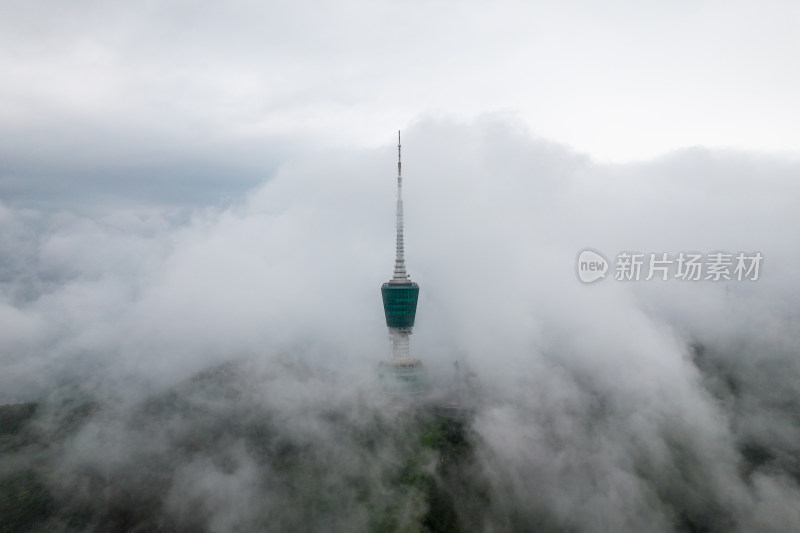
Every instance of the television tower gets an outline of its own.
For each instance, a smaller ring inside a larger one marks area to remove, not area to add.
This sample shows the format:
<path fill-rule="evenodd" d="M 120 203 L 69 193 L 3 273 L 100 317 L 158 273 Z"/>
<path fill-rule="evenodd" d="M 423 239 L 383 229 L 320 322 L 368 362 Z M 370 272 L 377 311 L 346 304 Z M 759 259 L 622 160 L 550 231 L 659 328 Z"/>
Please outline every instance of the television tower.
<path fill-rule="evenodd" d="M 393 277 L 381 287 L 384 311 L 392 348 L 391 360 L 382 362 L 380 366 L 382 370 L 388 370 L 403 382 L 416 390 L 421 389 L 421 362 L 417 359 L 411 358 L 409 352 L 409 340 L 414 324 L 420 286 L 410 280 L 406 270 L 404 253 L 402 178 L 400 132 L 398 130 L 398 164 L 396 218 L 396 256 Z"/>

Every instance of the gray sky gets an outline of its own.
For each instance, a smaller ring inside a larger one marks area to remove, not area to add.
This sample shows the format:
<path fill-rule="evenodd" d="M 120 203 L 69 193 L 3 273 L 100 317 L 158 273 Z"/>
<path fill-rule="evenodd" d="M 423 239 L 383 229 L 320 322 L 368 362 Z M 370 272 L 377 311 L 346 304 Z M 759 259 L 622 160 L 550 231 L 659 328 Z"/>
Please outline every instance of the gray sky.
<path fill-rule="evenodd" d="M 382 146 L 393 132 L 430 116 L 469 120 L 486 113 L 500 113 L 520 119 L 535 135 L 562 143 L 601 162 L 640 160 L 692 145 L 798 153 L 796 125 L 800 116 L 795 90 L 800 80 L 796 59 L 800 41 L 795 25 L 800 9 L 795 2 L 527 2 L 158 2 L 5 2 L 0 7 L 0 196 L 36 200 L 85 194 L 83 199 L 138 198 L 204 203 L 229 193 L 236 195 L 271 176 L 281 162 L 319 147 Z"/>

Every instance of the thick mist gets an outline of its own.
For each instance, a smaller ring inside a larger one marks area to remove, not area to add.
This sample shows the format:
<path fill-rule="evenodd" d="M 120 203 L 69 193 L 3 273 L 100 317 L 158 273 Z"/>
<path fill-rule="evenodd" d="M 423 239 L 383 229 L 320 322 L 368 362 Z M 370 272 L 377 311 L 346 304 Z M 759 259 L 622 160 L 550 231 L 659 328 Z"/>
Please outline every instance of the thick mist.
<path fill-rule="evenodd" d="M 390 354 L 378 287 L 392 274 L 396 147 L 329 152 L 278 166 L 276 174 L 239 201 L 208 208 L 31 209 L 0 206 L 0 403 L 39 402 L 20 437 L 3 437 L 2 474 L 33 468 L 47 500 L 52 530 L 313 531 L 448 530 L 432 521 L 421 487 L 436 486 L 458 531 L 791 531 L 800 521 L 800 361 L 798 250 L 791 240 L 800 220 L 796 210 L 798 161 L 777 155 L 691 148 L 639 163 L 606 166 L 558 144 L 534 137 L 515 120 L 488 115 L 471 123 L 428 119 L 402 133 L 407 269 L 422 290 L 410 349 L 427 367 L 433 387 L 447 387 L 455 362 L 477 376 L 476 408 L 465 429 L 471 452 L 455 466 L 443 466 L 449 456 L 417 442 L 413 400 L 386 397 L 376 380 L 376 365 Z M 585 285 L 576 278 L 576 256 L 586 246 L 613 257 L 620 252 L 761 252 L 764 257 L 759 281 L 614 281 Z M 407 465 L 431 478 L 430 486 L 403 481 Z M 374 518 L 387 513 L 395 518 L 385 524 Z"/>

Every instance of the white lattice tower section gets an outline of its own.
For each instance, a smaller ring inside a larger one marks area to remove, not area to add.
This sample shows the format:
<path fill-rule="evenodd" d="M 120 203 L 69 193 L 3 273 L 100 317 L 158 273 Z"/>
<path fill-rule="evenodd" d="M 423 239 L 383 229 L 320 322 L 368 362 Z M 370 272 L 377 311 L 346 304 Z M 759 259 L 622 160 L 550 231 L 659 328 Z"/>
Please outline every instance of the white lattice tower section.
<path fill-rule="evenodd" d="M 390 283 L 409 283 L 409 277 L 406 271 L 404 256 L 403 214 L 402 190 L 401 154 L 400 131 L 398 131 L 398 162 L 397 193 L 396 222 L 396 260 L 393 277 Z"/>

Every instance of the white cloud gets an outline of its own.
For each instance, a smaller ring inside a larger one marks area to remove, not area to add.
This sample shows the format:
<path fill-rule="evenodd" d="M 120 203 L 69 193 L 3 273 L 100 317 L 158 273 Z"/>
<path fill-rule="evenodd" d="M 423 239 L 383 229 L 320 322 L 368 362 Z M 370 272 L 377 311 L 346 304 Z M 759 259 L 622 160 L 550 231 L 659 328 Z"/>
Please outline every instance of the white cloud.
<path fill-rule="evenodd" d="M 695 524 L 717 523 L 719 513 L 751 509 L 754 524 L 785 523 L 796 489 L 792 477 L 798 430 L 790 407 L 797 401 L 796 252 L 784 240 L 784 229 L 800 222 L 791 199 L 796 163 L 747 153 L 694 150 L 635 165 L 601 166 L 556 144 L 531 137 L 522 123 L 489 115 L 469 124 L 431 119 L 409 128 L 404 137 L 407 264 L 421 295 L 411 352 L 422 359 L 435 379 L 449 376 L 455 359 L 479 375 L 485 395 L 474 426 L 481 439 L 478 452 L 493 488 L 504 496 L 491 513 L 521 513 L 524 521 L 543 506 L 556 522 L 591 531 L 596 520 L 616 529 L 640 529 L 645 522 L 667 531 L 679 515 Z M 1 390 L 7 399 L 44 395 L 54 381 L 77 376 L 85 389 L 118 387 L 112 396 L 146 396 L 153 389 L 173 385 L 210 365 L 244 357 L 256 361 L 245 387 L 290 421 L 330 403 L 344 410 L 355 409 L 369 392 L 377 362 L 389 355 L 378 288 L 391 274 L 393 248 L 395 147 L 319 152 L 317 158 L 283 166 L 272 179 L 229 207 L 196 209 L 188 217 L 169 209 L 37 212 L 4 207 L 0 216 L 10 230 L 3 238 Z M 613 256 L 618 251 L 759 250 L 765 255 L 760 281 L 723 284 L 674 281 L 621 283 L 610 278 L 592 286 L 581 285 L 575 273 L 575 254 L 587 244 Z M 197 476 L 232 486 L 249 498 L 253 477 L 247 453 L 233 459 L 243 470 L 219 471 L 211 462 L 188 462 L 175 480 L 177 491 Z M 741 475 L 743 446 L 760 446 L 773 455 L 771 467 L 783 473 L 757 469 L 750 487 Z M 277 380 L 270 362 L 281 356 L 285 364 L 306 364 L 334 378 L 332 382 L 286 375 Z M 136 433 L 135 427 L 118 431 L 98 420 L 74 444 L 78 450 L 104 443 L 104 433 Z M 238 515 L 244 521 L 249 514 L 224 498 L 213 503 L 221 529 Z M 304 438 L 327 443 L 328 431 L 318 417 L 296 422 Z M 746 531 L 750 512 L 736 511 L 734 519 Z M 205 502 L 210 496 L 200 483 L 192 498 Z M 268 372 L 271 385 L 260 384 L 259 372 Z"/>

